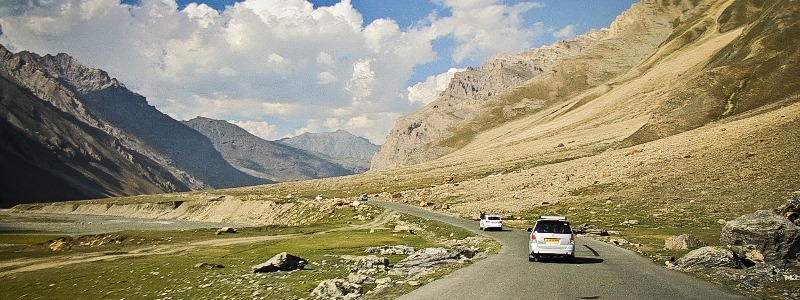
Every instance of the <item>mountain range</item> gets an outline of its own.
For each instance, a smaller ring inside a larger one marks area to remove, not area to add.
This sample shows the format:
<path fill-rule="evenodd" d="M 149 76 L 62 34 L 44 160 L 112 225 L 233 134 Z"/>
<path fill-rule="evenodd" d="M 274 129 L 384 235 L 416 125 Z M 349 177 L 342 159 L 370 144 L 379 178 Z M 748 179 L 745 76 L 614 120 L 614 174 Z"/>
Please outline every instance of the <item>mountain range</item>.
<path fill-rule="evenodd" d="M 347 175 L 363 169 L 330 161 L 343 159 L 293 148 L 284 144 L 264 141 L 229 123 L 207 119 L 197 119 L 183 123 L 173 119 L 147 103 L 144 97 L 129 90 L 122 84 L 102 70 L 85 67 L 67 54 L 41 56 L 28 52 L 12 53 L 0 45 L 0 122 L 1 183 L 0 204 L 6 206 L 20 203 L 45 202 L 245 186 L 284 181 Z"/>
<path fill-rule="evenodd" d="M 183 123 L 209 138 L 215 147 L 229 163 L 241 171 L 256 177 L 278 182 L 303 180 L 355 174 L 368 170 L 369 158 L 378 151 L 378 146 L 344 131 L 329 133 L 305 133 L 296 137 L 282 139 L 276 142 L 264 140 L 249 133 L 243 129 L 226 121 L 198 117 Z M 353 157 L 357 152 L 367 158 Z M 342 151 L 343 147 L 350 149 Z"/>

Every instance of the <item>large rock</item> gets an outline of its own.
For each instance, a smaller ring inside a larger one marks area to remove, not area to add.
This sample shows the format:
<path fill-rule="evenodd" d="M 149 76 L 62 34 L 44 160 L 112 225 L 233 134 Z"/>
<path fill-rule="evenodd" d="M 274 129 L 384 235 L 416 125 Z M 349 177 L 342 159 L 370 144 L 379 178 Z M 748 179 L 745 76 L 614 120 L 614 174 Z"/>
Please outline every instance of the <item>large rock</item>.
<path fill-rule="evenodd" d="M 705 243 L 694 236 L 689 234 L 682 234 L 684 235 L 674 236 L 670 237 L 665 240 L 665 250 L 682 250 L 695 249 L 701 247 L 706 246 L 706 243 Z"/>
<path fill-rule="evenodd" d="M 401 276 L 408 278 L 416 278 L 426 273 L 432 268 L 438 265 L 450 263 L 456 263 L 460 261 L 463 255 L 458 251 L 453 251 L 446 248 L 425 248 L 418 251 L 395 264 L 393 269 L 389 273 L 390 275 Z"/>
<path fill-rule="evenodd" d="M 299 269 L 303 269 L 307 263 L 307 260 L 293 255 L 286 252 L 283 252 L 276 255 L 270 259 L 266 262 L 252 267 L 253 272 L 256 273 L 274 272 L 281 271 L 290 271 Z"/>
<path fill-rule="evenodd" d="M 721 240 L 723 244 L 728 245 L 734 249 L 756 249 L 763 257 L 763 261 L 767 262 L 786 259 L 796 259 L 800 250 L 800 231 L 793 222 L 782 216 L 766 210 L 761 210 L 754 213 L 748 214 L 727 222 L 722 231 L 721 236 Z M 736 251 L 738 256 L 747 255 L 742 251 Z M 745 257 L 744 258 L 751 260 L 751 258 Z"/>
<path fill-rule="evenodd" d="M 311 293 L 319 299 L 353 299 L 361 296 L 361 286 L 347 281 L 343 279 L 329 279 L 321 282 Z"/>
<path fill-rule="evenodd" d="M 719 247 L 707 246 L 691 251 L 676 261 L 671 267 L 675 269 L 686 271 L 697 271 L 719 267 L 726 267 L 735 268 L 736 266 L 733 254 L 730 250 Z"/>

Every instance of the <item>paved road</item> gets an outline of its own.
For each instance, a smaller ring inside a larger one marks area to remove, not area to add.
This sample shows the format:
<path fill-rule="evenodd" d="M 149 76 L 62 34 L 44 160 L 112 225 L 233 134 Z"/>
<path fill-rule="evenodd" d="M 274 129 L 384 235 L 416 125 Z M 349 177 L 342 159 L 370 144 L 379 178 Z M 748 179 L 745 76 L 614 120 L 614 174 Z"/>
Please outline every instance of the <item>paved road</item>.
<path fill-rule="evenodd" d="M 577 238 L 576 262 L 571 264 L 555 260 L 540 262 L 529 262 L 527 258 L 527 232 L 519 229 L 490 232 L 479 231 L 477 222 L 444 215 L 419 208 L 390 202 L 370 201 L 377 205 L 429 219 L 441 221 L 492 237 L 504 244 L 500 253 L 479 261 L 469 267 L 461 269 L 399 298 L 404 299 L 445 299 L 449 300 L 466 299 L 681 299 L 748 299 L 728 289 L 658 265 L 632 251 L 587 238 Z"/>

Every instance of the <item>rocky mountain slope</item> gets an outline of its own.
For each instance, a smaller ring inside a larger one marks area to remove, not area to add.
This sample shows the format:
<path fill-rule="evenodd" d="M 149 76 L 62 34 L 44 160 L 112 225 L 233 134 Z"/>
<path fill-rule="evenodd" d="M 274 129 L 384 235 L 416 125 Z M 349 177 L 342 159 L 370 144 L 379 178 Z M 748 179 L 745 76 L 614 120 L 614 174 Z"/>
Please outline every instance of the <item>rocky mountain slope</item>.
<path fill-rule="evenodd" d="M 276 141 L 296 148 L 321 153 L 330 159 L 336 162 L 355 173 L 361 173 L 369 170 L 371 158 L 380 150 L 380 146 L 373 144 L 368 140 L 354 135 L 344 130 L 339 130 L 331 133 L 304 133 L 295 137 L 281 139 Z"/>
<path fill-rule="evenodd" d="M 561 107 L 574 109 L 608 93 L 656 67 L 672 67 L 677 81 L 669 78 L 672 83 L 685 82 L 687 88 L 652 86 L 647 93 L 664 91 L 672 96 L 656 98 L 649 94 L 630 95 L 648 100 L 632 103 L 620 111 L 635 109 L 638 115 L 651 117 L 647 125 L 623 145 L 631 145 L 695 128 L 718 118 L 770 103 L 787 96 L 785 92 L 767 101 L 765 91 L 751 97 L 733 91 L 756 86 L 747 84 L 755 80 L 768 86 L 781 80 L 765 79 L 792 71 L 776 65 L 781 58 L 791 59 L 781 50 L 771 57 L 747 62 L 743 60 L 754 47 L 760 47 L 762 36 L 776 43 L 785 43 L 787 33 L 763 32 L 775 26 L 774 21 L 760 20 L 758 14 L 776 14 L 766 7 L 740 1 L 732 3 L 685 1 L 662 2 L 656 1 L 641 1 L 619 16 L 609 28 L 591 32 L 575 39 L 513 55 L 502 55 L 491 59 L 481 67 L 457 74 L 441 97 L 421 110 L 398 120 L 372 165 L 372 170 L 381 170 L 420 162 L 440 157 L 462 147 L 479 132 L 522 117 Z M 691 51 L 698 42 L 711 41 L 703 39 L 714 32 L 727 33 L 757 21 L 762 23 L 730 45 L 716 53 L 701 53 L 717 56 L 703 66 L 693 66 L 694 61 L 667 66 L 665 61 L 682 51 Z M 537 121 L 561 126 L 560 114 L 553 114 Z M 738 73 L 751 68 L 770 73 L 767 77 Z M 684 72 L 692 72 L 695 77 L 679 77 Z M 733 7 L 728 11 L 719 11 L 719 6 Z M 785 16 L 792 13 L 780 12 Z"/>
<path fill-rule="evenodd" d="M 0 45 L 0 74 L 2 85 L 3 134 L 2 138 L 3 164 L 3 206 L 24 202 L 43 202 L 74 199 L 179 191 L 252 185 L 267 182 L 238 171 L 225 161 L 206 137 L 148 105 L 144 97 L 130 91 L 102 70 L 87 68 L 65 54 L 41 56 L 29 52 L 12 53 Z"/>
<path fill-rule="evenodd" d="M 237 126 L 224 121 L 199 117 L 183 123 L 198 131 L 210 139 L 214 146 L 231 165 L 244 172 L 253 176 L 277 182 L 303 180 L 354 174 L 350 170 L 323 157 L 319 154 L 291 147 L 285 144 L 263 140 L 251 134 Z"/>

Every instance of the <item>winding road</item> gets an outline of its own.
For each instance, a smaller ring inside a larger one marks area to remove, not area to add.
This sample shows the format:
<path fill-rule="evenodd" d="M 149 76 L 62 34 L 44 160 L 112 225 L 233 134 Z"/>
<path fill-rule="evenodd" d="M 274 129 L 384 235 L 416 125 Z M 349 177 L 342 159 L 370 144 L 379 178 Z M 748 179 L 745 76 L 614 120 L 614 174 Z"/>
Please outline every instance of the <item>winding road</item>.
<path fill-rule="evenodd" d="M 722 286 L 695 278 L 689 275 L 662 267 L 632 251 L 587 238 L 578 237 L 575 263 L 568 263 L 557 260 L 538 262 L 529 262 L 527 256 L 527 232 L 519 229 L 489 232 L 478 231 L 478 222 L 450 216 L 411 206 L 391 202 L 371 201 L 374 205 L 461 227 L 493 238 L 504 244 L 500 252 L 428 284 L 397 299 L 445 299 L 449 300 L 466 299 L 682 299 L 746 299 L 748 298 Z"/>

